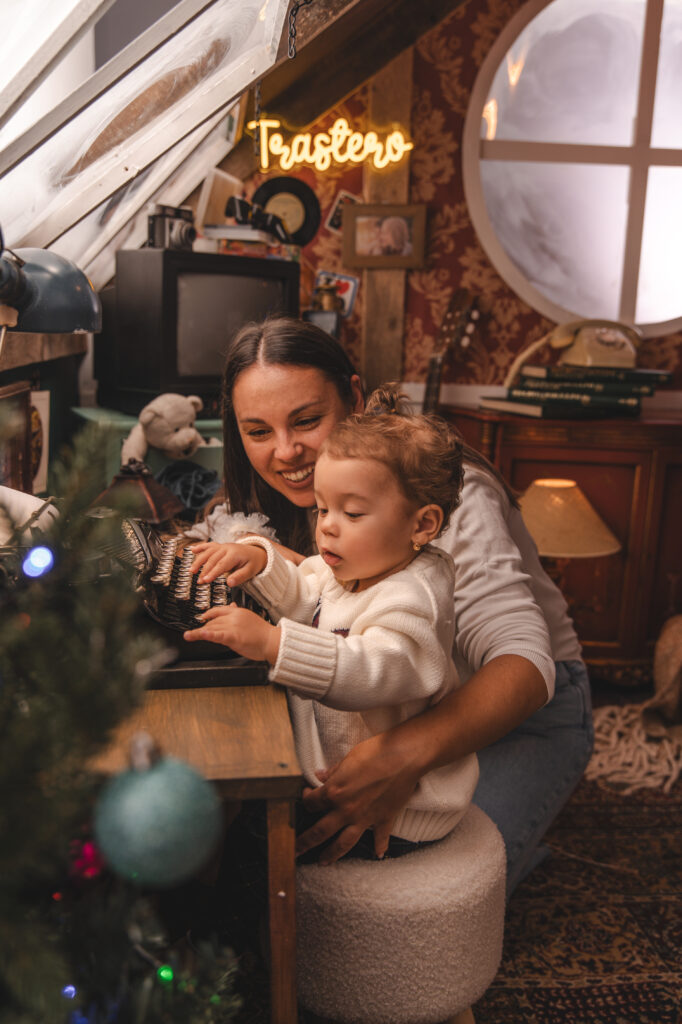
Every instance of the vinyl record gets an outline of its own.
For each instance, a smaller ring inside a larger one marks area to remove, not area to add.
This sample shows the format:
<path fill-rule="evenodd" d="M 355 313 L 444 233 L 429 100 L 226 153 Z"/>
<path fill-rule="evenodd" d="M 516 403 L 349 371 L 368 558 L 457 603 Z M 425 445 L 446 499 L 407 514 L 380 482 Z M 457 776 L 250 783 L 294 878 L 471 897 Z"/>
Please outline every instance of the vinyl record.
<path fill-rule="evenodd" d="M 270 179 L 262 184 L 252 196 L 252 202 L 262 207 L 267 212 L 280 217 L 294 244 L 300 246 L 308 244 L 314 237 L 320 225 L 321 215 L 320 205 L 313 190 L 301 180 L 288 176 Z"/>

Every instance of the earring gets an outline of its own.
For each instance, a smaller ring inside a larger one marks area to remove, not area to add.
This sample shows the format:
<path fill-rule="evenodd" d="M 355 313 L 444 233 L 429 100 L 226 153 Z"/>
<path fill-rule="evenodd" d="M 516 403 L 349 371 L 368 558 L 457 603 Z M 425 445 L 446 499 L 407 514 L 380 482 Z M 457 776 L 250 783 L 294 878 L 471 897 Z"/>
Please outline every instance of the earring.
<path fill-rule="evenodd" d="M 415 552 L 419 552 L 421 550 L 421 546 L 419 543 L 415 542 L 413 544 L 413 548 Z"/>

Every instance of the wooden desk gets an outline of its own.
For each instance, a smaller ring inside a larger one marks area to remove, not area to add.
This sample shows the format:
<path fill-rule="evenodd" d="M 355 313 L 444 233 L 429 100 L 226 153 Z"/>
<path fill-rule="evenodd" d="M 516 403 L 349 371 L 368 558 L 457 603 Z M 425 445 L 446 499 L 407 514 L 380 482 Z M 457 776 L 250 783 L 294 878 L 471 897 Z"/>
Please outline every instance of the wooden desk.
<path fill-rule="evenodd" d="M 294 746 L 284 691 L 276 686 L 259 686 L 147 691 L 143 705 L 119 727 L 110 746 L 97 757 L 93 768 L 106 774 L 118 773 L 128 766 L 129 739 L 140 728 L 152 734 L 164 753 L 181 758 L 218 786 L 222 795 L 232 800 L 265 799 L 267 808 L 268 848 L 268 887 L 271 963 L 271 1019 L 274 1024 L 293 1024 L 297 1019 L 295 973 L 295 858 L 294 801 L 301 791 L 302 777 Z"/>

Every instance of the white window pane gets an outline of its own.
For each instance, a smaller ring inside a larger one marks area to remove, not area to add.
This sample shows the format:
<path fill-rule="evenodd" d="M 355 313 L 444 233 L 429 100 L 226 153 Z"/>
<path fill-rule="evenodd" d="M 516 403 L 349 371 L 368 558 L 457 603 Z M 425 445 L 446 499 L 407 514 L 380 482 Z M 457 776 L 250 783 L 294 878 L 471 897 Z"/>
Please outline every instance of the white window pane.
<path fill-rule="evenodd" d="M 660 45 L 658 73 L 652 131 L 652 146 L 659 148 L 682 148 L 682 118 L 681 114 L 682 78 L 682 0 L 666 0 L 663 11 Z"/>
<path fill-rule="evenodd" d="M 61 60 L 37 87 L 0 128 L 0 151 L 6 147 L 41 118 L 48 111 L 52 109 L 86 80 L 94 71 L 94 39 L 92 31 L 88 31 L 73 47 L 65 58 Z"/>
<path fill-rule="evenodd" d="M 97 15 L 98 11 L 106 10 L 112 0 L 28 0 L 14 1 L 4 0 L 2 31 L 2 60 L 0 64 L 0 114 L 4 114 L 8 107 L 12 106 L 20 95 L 79 31 L 84 23 Z"/>
<path fill-rule="evenodd" d="M 218 124 L 213 120 L 193 132 L 152 164 L 129 185 L 125 186 L 58 239 L 50 248 L 68 258 L 84 269 L 98 290 L 114 275 L 114 252 L 122 246 L 135 248 L 143 244 L 147 236 L 147 206 L 153 202 L 173 206 L 180 205 L 205 177 L 208 169 L 218 164 L 234 145 L 227 139 L 227 117 L 218 114 Z M 109 257 L 103 261 L 100 257 L 105 250 Z"/>
<path fill-rule="evenodd" d="M 47 245 L 129 180 L 212 113 L 238 95 L 273 63 L 286 9 L 286 0 L 218 0 L 210 7 L 7 174 L 0 180 L 0 199 L 5 235 L 9 246 Z"/>
<path fill-rule="evenodd" d="M 642 323 L 663 322 L 680 317 L 682 313 L 682 291 L 680 287 L 680 261 L 678 257 L 682 235 L 682 168 L 670 167 L 652 167 L 649 173 L 636 312 L 636 321 Z"/>
<path fill-rule="evenodd" d="M 638 86 L 645 0 L 555 0 L 532 20 L 517 38 L 497 70 L 484 108 L 481 137 L 532 141 L 590 143 L 627 146 L 632 140 Z"/>
<path fill-rule="evenodd" d="M 519 163 L 486 160 L 481 162 L 481 175 L 487 212 L 498 239 L 508 256 L 536 289 L 552 302 L 581 316 L 617 319 L 625 232 L 626 203 L 629 172 L 625 167 Z"/>

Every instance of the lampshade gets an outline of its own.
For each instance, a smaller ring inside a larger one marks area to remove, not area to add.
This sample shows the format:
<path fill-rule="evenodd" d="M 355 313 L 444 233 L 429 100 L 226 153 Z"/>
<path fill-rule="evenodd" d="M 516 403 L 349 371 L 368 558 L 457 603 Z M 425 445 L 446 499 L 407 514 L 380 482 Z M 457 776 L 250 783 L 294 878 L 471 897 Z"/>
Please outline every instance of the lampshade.
<path fill-rule="evenodd" d="M 44 249 L 26 248 L 15 251 L 5 250 L 0 257 L 0 302 L 16 310 L 18 314 L 16 326 L 10 325 L 17 332 L 58 333 L 92 332 L 101 330 L 101 306 L 99 298 L 85 274 L 70 261 L 56 253 Z"/>
<path fill-rule="evenodd" d="M 557 558 L 578 558 L 597 557 L 612 554 L 620 550 L 621 544 L 592 506 L 575 481 L 564 479 L 539 479 L 532 483 L 520 500 L 521 509 L 525 523 L 536 544 L 541 556 Z"/>

